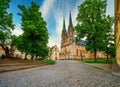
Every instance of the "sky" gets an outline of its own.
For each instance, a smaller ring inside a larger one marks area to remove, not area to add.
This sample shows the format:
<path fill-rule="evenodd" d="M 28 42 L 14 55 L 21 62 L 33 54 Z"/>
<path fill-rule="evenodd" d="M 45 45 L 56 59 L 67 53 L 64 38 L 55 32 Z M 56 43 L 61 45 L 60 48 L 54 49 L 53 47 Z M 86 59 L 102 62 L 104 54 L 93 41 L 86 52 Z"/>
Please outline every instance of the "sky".
<path fill-rule="evenodd" d="M 11 0 L 10 5 L 10 9 L 9 7 L 8 12 L 11 12 L 13 15 L 13 23 L 15 24 L 15 28 L 13 32 L 13 34 L 14 34 L 18 36 L 24 32 L 21 29 L 21 24 L 20 26 L 21 21 L 21 17 L 18 15 L 16 14 L 20 12 L 21 12 L 20 9 L 19 10 L 17 6 L 18 4 L 22 5 L 26 5 L 24 6 L 29 7 L 31 5 L 31 1 L 33 1 L 40 5 L 40 9 L 38 9 L 42 12 L 42 16 L 47 23 L 47 27 L 49 35 L 49 42 L 48 44 L 50 47 L 56 45 L 60 48 L 61 40 L 61 35 L 63 23 L 63 18 L 65 18 L 66 25 L 66 29 L 68 28 L 69 14 L 71 12 L 72 19 L 73 25 L 74 27 L 77 23 L 76 19 L 78 12 L 78 6 L 85 0 Z M 106 14 L 109 15 L 114 16 L 114 0 L 107 0 L 107 5 Z"/>

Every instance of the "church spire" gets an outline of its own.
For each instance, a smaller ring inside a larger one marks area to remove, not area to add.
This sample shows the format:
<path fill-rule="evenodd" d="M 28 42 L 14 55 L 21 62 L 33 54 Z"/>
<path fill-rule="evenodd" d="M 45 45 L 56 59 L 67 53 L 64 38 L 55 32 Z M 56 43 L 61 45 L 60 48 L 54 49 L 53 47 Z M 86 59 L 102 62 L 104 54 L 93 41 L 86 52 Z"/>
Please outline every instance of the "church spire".
<path fill-rule="evenodd" d="M 73 27 L 72 20 L 71 13 L 70 11 L 69 18 L 69 27 Z"/>
<path fill-rule="evenodd" d="M 63 27 L 62 31 L 66 31 L 65 19 L 63 19 Z"/>

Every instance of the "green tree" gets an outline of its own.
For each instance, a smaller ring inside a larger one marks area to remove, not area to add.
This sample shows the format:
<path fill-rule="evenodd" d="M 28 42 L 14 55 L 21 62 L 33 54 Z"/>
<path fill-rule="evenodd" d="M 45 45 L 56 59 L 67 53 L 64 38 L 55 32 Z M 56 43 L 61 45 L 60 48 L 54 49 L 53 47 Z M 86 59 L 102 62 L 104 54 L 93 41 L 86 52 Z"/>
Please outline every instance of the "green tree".
<path fill-rule="evenodd" d="M 106 14 L 106 7 L 107 3 L 106 2 L 108 1 L 104 0 L 85 0 L 78 8 L 79 11 L 77 16 L 77 20 L 78 22 L 75 28 L 76 36 L 77 36 L 76 39 L 77 41 L 81 39 L 82 38 L 87 37 L 86 49 L 89 50 L 94 51 L 94 61 L 98 60 L 97 59 L 96 57 L 97 51 L 99 51 L 103 50 L 104 46 L 104 41 L 105 35 L 104 31 L 107 29 L 109 29 L 105 27 L 107 19 Z"/>
<path fill-rule="evenodd" d="M 9 4 L 10 0 L 0 0 L 0 45 L 3 49 L 5 52 L 6 56 L 9 56 L 10 54 L 9 50 L 10 52 L 10 48 L 7 46 L 10 45 L 11 31 L 13 28 L 14 30 L 14 25 L 12 19 L 13 15 L 12 17 L 12 14 L 7 12 L 8 7 L 9 9 Z"/>
<path fill-rule="evenodd" d="M 28 57 L 26 57 L 28 54 L 26 50 L 29 48 L 27 47 L 29 47 L 27 42 L 23 35 L 17 36 L 14 35 L 12 38 L 12 44 L 14 47 L 14 49 L 16 49 L 23 53 L 25 53 L 25 59 Z"/>
<path fill-rule="evenodd" d="M 116 51 L 116 48 L 115 43 L 111 43 L 108 48 L 108 54 L 113 57 L 115 57 L 116 53 L 115 55 Z"/>
<path fill-rule="evenodd" d="M 105 23 L 104 21 L 105 25 L 102 27 L 104 27 L 104 31 L 103 34 L 104 32 L 104 37 L 103 42 L 104 40 L 103 49 L 104 53 L 105 52 L 107 56 L 106 55 L 107 58 L 106 59 L 108 60 L 108 54 L 109 56 L 111 52 L 109 52 L 109 48 L 112 44 L 113 46 L 114 41 L 113 28 L 112 30 L 113 22 L 113 17 L 111 17 L 108 15 L 105 19 Z"/>
<path fill-rule="evenodd" d="M 49 51 L 47 46 L 48 40 L 48 32 L 46 27 L 46 23 L 42 17 L 42 13 L 40 12 L 39 11 L 40 6 L 35 3 L 36 2 L 31 2 L 31 6 L 27 8 L 23 5 L 18 5 L 18 7 L 22 12 L 23 13 L 18 13 L 18 16 L 19 14 L 22 18 L 22 24 L 21 22 L 22 30 L 25 32 L 21 35 L 23 36 L 20 36 L 19 40 L 21 44 L 21 47 L 18 46 L 19 50 L 24 52 L 28 54 L 31 54 L 32 58 L 32 60 L 34 56 L 47 57 L 48 55 L 48 51 Z M 23 45 L 25 46 L 22 46 Z"/>

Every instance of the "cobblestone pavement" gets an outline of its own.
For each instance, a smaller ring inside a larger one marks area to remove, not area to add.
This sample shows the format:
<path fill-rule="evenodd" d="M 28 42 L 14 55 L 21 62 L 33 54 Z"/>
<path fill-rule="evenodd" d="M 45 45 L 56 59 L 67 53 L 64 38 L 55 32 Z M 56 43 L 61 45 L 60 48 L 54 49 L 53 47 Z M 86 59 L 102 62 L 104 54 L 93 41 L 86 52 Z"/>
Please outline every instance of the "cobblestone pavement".
<path fill-rule="evenodd" d="M 1 73 L 0 76 L 0 87 L 120 87 L 120 77 L 114 76 L 110 74 L 110 73 L 103 70 L 92 67 L 77 61 L 71 60 L 65 60 L 61 61 L 57 61 L 57 64 L 53 65 L 46 66 L 29 69 L 17 71 L 11 72 Z"/>

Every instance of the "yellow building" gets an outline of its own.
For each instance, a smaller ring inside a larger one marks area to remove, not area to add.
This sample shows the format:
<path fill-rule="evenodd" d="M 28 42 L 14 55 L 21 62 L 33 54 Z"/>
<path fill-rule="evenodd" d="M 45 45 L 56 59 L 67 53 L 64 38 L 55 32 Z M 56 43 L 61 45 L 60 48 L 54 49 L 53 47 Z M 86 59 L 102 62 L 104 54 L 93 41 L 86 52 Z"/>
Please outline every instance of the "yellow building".
<path fill-rule="evenodd" d="M 114 15 L 115 13 L 115 22 L 114 26 L 115 30 L 115 36 L 116 50 L 116 56 L 117 62 L 120 66 L 120 0 L 115 0 L 115 6 L 114 4 L 115 8 L 114 7 L 115 12 Z"/>

